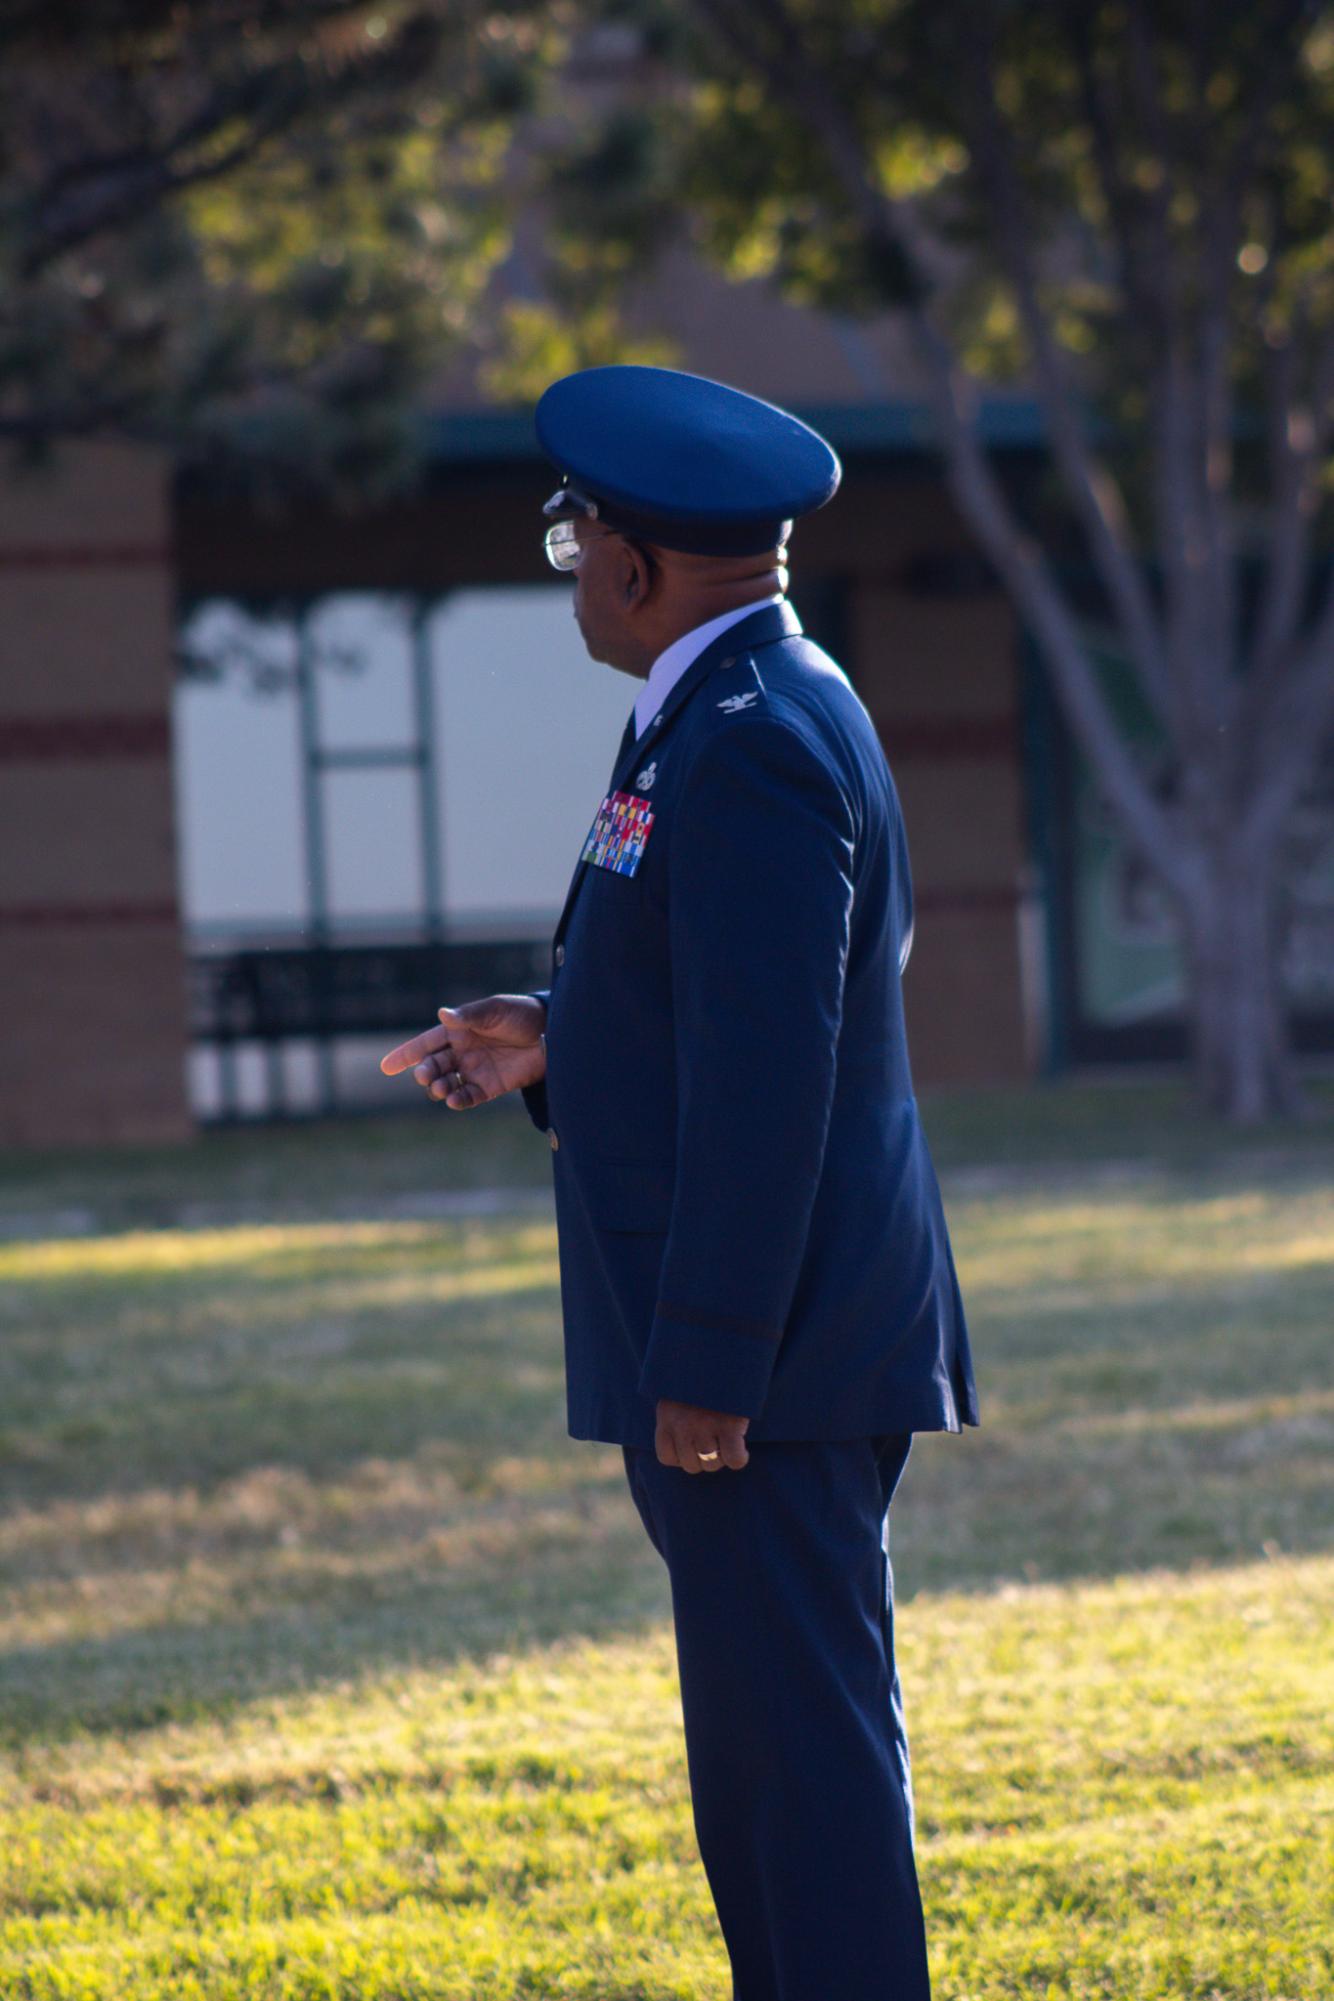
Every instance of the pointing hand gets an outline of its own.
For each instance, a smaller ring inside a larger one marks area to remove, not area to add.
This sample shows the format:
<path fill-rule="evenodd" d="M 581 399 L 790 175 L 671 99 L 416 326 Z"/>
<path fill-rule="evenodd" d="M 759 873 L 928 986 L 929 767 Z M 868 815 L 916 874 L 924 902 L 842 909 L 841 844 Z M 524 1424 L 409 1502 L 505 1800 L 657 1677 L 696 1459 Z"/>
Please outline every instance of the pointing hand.
<path fill-rule="evenodd" d="M 498 995 L 438 1011 L 441 1024 L 396 1047 L 381 1060 L 380 1068 L 386 1076 L 396 1076 L 411 1068 L 415 1081 L 452 1110 L 469 1109 L 541 1080 L 546 1071 L 546 1052 L 541 1040 L 547 1013 L 541 1002 L 527 995 Z"/>

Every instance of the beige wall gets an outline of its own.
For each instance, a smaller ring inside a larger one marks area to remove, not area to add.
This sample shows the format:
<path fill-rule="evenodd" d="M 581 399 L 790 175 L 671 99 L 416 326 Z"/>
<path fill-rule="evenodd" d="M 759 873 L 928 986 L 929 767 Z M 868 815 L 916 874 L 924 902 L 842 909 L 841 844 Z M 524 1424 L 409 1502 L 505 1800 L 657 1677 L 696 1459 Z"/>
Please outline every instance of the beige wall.
<path fill-rule="evenodd" d="M 172 588 L 166 465 L 154 454 L 126 445 L 86 444 L 64 448 L 52 465 L 30 472 L 0 471 L 0 1046 L 0 1145 L 60 1145 L 183 1137 L 190 1130 L 184 1095 L 185 989 L 177 915 L 168 716 L 172 662 Z"/>
<path fill-rule="evenodd" d="M 1022 862 L 1022 804 L 1013 614 L 998 592 L 958 600 L 914 595 L 901 585 L 863 585 L 856 595 L 852 650 L 859 690 L 876 722 L 901 798 L 908 833 L 916 902 L 915 942 L 904 985 L 915 1077 L 922 1083 L 984 1083 L 1024 1077 L 1031 1069 L 1020 960 L 1019 909 Z"/>

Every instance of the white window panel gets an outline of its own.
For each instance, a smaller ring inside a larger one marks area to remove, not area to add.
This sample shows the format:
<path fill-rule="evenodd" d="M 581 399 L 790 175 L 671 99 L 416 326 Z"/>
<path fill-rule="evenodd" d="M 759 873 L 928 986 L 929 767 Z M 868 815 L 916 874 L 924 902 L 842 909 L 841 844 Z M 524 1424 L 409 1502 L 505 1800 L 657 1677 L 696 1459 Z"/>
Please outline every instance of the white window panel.
<path fill-rule="evenodd" d="M 383 930 L 390 920 L 421 921 L 424 889 L 416 770 L 406 768 L 326 771 L 322 778 L 329 921 L 335 931 L 353 928 Z"/>
<path fill-rule="evenodd" d="M 242 930 L 275 927 L 303 930 L 308 914 L 298 703 L 295 684 L 295 633 L 289 620 L 256 618 L 228 600 L 211 600 L 198 607 L 181 635 L 187 652 L 208 670 L 208 679 L 193 674 L 179 680 L 174 694 L 175 778 L 181 900 L 187 926 Z"/>
<path fill-rule="evenodd" d="M 585 837 L 602 798 L 623 728 L 640 682 L 589 659 L 573 618 L 571 586 L 557 583 L 461 591 L 444 602 L 430 618 L 446 915 L 457 932 L 541 935 L 558 913 Z"/>
<path fill-rule="evenodd" d="M 288 1109 L 296 1114 L 318 1111 L 321 1101 L 320 1084 L 319 1045 L 311 1038 L 286 1040 L 281 1046 L 283 1085 Z"/>
<path fill-rule="evenodd" d="M 321 598 L 311 608 L 307 622 L 307 643 L 314 672 L 318 745 L 324 749 L 403 748 L 415 741 L 411 607 L 405 596 L 367 592 L 342 592 Z"/>

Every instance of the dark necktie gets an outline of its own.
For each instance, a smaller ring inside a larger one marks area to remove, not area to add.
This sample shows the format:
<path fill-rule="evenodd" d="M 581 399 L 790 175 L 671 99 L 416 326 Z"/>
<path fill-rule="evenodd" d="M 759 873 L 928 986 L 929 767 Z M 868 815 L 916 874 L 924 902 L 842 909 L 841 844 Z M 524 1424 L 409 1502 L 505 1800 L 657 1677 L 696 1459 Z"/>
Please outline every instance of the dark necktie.
<path fill-rule="evenodd" d="M 613 773 L 617 770 L 630 747 L 636 741 L 638 733 L 635 712 L 632 707 L 616 756 Z"/>

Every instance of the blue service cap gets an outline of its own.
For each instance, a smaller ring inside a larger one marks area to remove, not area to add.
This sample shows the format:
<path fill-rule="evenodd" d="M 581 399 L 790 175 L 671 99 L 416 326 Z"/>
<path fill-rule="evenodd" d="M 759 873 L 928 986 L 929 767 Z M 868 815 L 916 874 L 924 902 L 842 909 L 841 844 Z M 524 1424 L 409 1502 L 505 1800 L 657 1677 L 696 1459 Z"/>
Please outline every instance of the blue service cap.
<path fill-rule="evenodd" d="M 593 513 L 609 526 L 670 549 L 703 554 L 759 554 L 782 546 L 794 518 L 823 506 L 838 489 L 842 465 L 826 440 L 788 411 L 724 384 L 685 372 L 639 365 L 616 365 L 582 370 L 552 383 L 537 403 L 534 423 L 541 448 L 561 472 L 563 484 L 543 510 L 554 519 Z"/>

